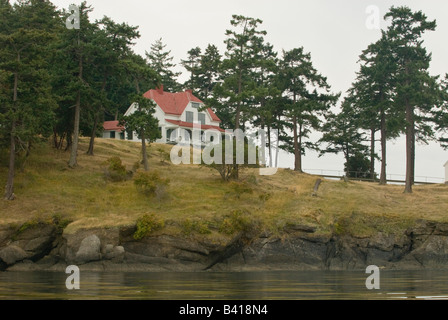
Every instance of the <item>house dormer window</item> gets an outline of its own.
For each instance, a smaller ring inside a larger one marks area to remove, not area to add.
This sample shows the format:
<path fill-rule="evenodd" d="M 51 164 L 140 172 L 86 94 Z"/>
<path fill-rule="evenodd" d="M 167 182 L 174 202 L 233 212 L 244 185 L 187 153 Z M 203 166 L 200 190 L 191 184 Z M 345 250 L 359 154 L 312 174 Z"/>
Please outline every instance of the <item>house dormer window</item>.
<path fill-rule="evenodd" d="M 200 107 L 200 103 L 195 102 L 191 102 L 191 106 L 194 108 L 199 108 Z"/>
<path fill-rule="evenodd" d="M 194 113 L 190 111 L 186 111 L 186 122 L 191 123 L 195 122 L 194 121 Z"/>
<path fill-rule="evenodd" d="M 205 113 L 198 113 L 198 120 L 201 125 L 205 125 Z"/>

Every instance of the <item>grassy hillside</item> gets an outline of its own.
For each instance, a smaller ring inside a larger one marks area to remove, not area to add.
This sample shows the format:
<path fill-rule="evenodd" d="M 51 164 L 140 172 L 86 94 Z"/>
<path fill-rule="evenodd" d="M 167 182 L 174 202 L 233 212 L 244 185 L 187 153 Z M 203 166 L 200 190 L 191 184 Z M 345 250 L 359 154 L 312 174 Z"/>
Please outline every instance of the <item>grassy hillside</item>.
<path fill-rule="evenodd" d="M 81 139 L 78 162 L 80 167 L 70 170 L 67 165 L 69 153 L 52 149 L 46 142 L 36 146 L 23 172 L 17 172 L 15 188 L 17 199 L 13 201 L 0 200 L 0 224 L 21 224 L 28 221 L 38 221 L 61 217 L 71 221 L 66 232 L 73 232 L 80 228 L 95 227 L 112 227 L 136 224 L 137 220 L 146 214 L 152 214 L 165 223 L 163 229 L 157 232 L 210 236 L 228 235 L 248 226 L 255 226 L 259 229 L 281 234 L 285 228 L 299 224 L 316 227 L 318 235 L 331 232 L 348 233 L 360 236 L 367 236 L 379 230 L 385 232 L 401 232 L 421 218 L 439 221 L 448 221 L 448 185 L 416 186 L 413 194 L 402 194 L 403 186 L 380 186 L 374 183 L 325 180 L 321 185 L 316 198 L 311 195 L 317 177 L 281 169 L 273 176 L 259 176 L 256 169 L 244 169 L 239 183 L 223 183 L 217 172 L 207 168 L 194 165 L 172 165 L 167 161 L 163 162 L 163 151 L 168 154 L 171 146 L 154 144 L 149 148 L 150 156 L 149 161 L 151 170 L 157 170 L 161 176 L 171 180 L 163 195 L 150 198 L 138 192 L 132 180 L 112 182 L 106 180 L 104 174 L 104 161 L 113 156 L 119 156 L 129 171 L 140 158 L 140 144 L 126 141 L 97 139 L 95 156 L 86 156 L 88 139 Z M 4 185 L 7 174 L 6 159 L 0 169 L 0 182 Z"/>

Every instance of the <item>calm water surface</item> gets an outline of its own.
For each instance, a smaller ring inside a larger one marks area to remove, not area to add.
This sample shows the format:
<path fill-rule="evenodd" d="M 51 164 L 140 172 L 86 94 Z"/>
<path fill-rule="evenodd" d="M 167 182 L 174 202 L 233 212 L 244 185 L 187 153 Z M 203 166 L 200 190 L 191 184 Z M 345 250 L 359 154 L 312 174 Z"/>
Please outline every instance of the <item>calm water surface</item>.
<path fill-rule="evenodd" d="M 240 300 L 251 299 L 255 300 L 356 299 L 448 299 L 448 271 L 382 271 L 380 278 L 381 289 L 377 290 L 366 290 L 365 281 L 368 275 L 362 272 L 353 272 L 307 271 L 305 272 L 268 272 L 218 273 L 109 273 L 80 272 L 80 290 L 67 290 L 65 284 L 68 274 L 53 272 L 0 272 L 0 299 L 105 299 L 182 300 Z"/>

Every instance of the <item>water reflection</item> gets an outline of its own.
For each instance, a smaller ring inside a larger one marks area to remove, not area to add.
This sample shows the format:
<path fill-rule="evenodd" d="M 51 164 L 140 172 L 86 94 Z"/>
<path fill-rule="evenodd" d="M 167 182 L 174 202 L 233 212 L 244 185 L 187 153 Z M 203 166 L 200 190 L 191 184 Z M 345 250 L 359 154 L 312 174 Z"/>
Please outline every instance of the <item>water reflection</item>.
<path fill-rule="evenodd" d="M 109 299 L 204 300 L 242 300 L 246 299 L 261 300 L 329 299 L 448 299 L 448 272 L 442 271 L 381 271 L 381 290 L 366 290 L 365 281 L 368 275 L 362 272 L 353 272 L 307 271 L 305 272 L 262 272 L 222 273 L 113 273 L 81 272 L 81 290 L 67 290 L 64 283 L 68 274 L 52 272 L 0 272 L 0 299 Z"/>

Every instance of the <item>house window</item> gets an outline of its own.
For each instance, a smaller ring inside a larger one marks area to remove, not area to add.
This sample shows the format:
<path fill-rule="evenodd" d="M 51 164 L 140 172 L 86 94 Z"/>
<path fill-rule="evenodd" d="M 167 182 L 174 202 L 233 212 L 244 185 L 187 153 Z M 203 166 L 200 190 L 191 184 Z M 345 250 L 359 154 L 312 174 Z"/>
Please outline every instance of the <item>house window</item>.
<path fill-rule="evenodd" d="M 120 139 L 123 140 L 125 139 L 125 133 L 124 132 L 120 132 Z"/>
<path fill-rule="evenodd" d="M 175 138 L 174 136 L 172 140 L 171 138 L 171 134 L 176 130 L 172 129 L 167 129 L 167 141 L 171 141 L 175 140 Z"/>
<path fill-rule="evenodd" d="M 193 120 L 194 113 L 190 111 L 186 111 L 186 122 L 191 123 L 193 123 L 194 119 Z"/>
<path fill-rule="evenodd" d="M 200 103 L 195 102 L 191 102 L 191 106 L 194 108 L 199 108 L 200 107 Z"/>
<path fill-rule="evenodd" d="M 127 139 L 129 140 L 133 140 L 133 132 L 131 131 L 127 131 Z"/>
<path fill-rule="evenodd" d="M 192 131 L 189 129 L 185 129 L 184 134 L 184 140 L 187 141 L 187 142 L 192 140 Z"/>
<path fill-rule="evenodd" d="M 198 113 L 198 119 L 201 125 L 205 125 L 205 113 Z"/>
<path fill-rule="evenodd" d="M 115 139 L 115 131 L 110 131 L 110 137 L 111 139 Z"/>

